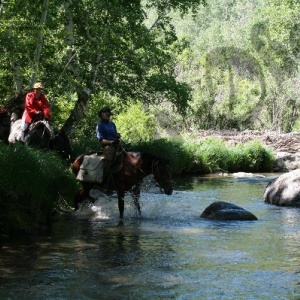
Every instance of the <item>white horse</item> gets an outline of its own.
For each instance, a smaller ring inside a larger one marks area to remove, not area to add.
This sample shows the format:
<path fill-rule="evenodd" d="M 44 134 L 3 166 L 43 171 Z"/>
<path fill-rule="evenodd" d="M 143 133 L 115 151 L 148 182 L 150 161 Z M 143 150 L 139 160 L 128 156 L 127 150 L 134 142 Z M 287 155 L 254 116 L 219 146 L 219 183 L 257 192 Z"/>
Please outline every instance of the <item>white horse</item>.
<path fill-rule="evenodd" d="M 22 119 L 14 120 L 12 115 L 11 121 L 10 132 L 8 139 L 9 144 L 14 143 L 17 141 L 21 141 L 22 130 L 24 125 L 24 121 Z"/>
<path fill-rule="evenodd" d="M 26 143 L 30 144 L 35 145 L 42 148 L 49 148 L 49 143 L 51 139 L 52 141 L 55 137 L 54 131 L 51 125 L 46 121 L 41 120 L 31 124 L 29 128 L 29 131 L 26 138 Z M 19 119 L 17 120 L 11 120 L 11 128 L 8 140 L 10 144 L 18 141 L 22 141 L 21 139 L 22 135 L 22 131 L 24 126 L 24 121 L 23 119 Z"/>

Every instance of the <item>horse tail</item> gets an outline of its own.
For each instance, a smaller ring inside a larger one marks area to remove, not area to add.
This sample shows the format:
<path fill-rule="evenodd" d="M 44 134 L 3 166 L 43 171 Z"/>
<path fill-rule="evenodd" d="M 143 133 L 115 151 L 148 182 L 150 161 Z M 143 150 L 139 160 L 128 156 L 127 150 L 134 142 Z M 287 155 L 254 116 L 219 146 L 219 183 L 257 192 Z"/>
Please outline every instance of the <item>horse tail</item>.
<path fill-rule="evenodd" d="M 77 176 L 77 175 L 79 171 L 81 163 L 82 165 L 83 159 L 85 154 L 82 154 L 78 156 L 71 165 L 71 169 L 74 175 Z"/>

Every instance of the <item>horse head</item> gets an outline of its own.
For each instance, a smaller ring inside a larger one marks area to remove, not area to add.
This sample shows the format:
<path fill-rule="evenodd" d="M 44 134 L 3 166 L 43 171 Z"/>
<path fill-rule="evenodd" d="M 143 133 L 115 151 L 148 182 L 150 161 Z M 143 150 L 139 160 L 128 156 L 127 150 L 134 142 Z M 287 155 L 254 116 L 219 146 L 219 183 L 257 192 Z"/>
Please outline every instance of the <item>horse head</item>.
<path fill-rule="evenodd" d="M 11 98 L 7 100 L 6 105 L 7 110 L 10 112 L 11 117 L 11 121 L 15 121 L 21 118 L 24 110 L 24 107 L 26 95 L 29 92 L 26 90 L 21 90 L 12 97 Z"/>
<path fill-rule="evenodd" d="M 44 121 L 41 120 L 33 123 L 30 125 L 28 135 L 27 135 L 25 143 L 30 146 L 41 149 L 49 149 L 50 147 L 50 140 L 54 139 L 54 133 L 52 128 L 49 124 L 48 122 Z"/>
<path fill-rule="evenodd" d="M 171 195 L 173 191 L 174 187 L 174 183 L 172 179 L 172 173 L 168 161 L 167 161 L 160 158 L 159 159 L 155 159 L 152 164 L 153 173 L 154 179 L 159 185 L 162 190 L 163 188 L 164 193 L 168 195 Z"/>
<path fill-rule="evenodd" d="M 69 138 L 68 137 L 64 131 L 60 131 L 58 134 L 57 133 L 52 141 L 51 139 L 50 145 L 50 149 L 56 151 L 61 157 L 67 161 L 73 161 L 74 159 L 73 155 L 73 151 L 71 147 Z"/>

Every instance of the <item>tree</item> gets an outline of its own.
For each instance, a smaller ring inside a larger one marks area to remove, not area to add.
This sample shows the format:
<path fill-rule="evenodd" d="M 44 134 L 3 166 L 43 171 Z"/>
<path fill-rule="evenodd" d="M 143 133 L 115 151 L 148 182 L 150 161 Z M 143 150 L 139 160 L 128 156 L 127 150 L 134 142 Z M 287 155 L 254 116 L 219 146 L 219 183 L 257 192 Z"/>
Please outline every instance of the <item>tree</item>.
<path fill-rule="evenodd" d="M 33 6 L 24 0 L 15 0 L 3 4 L 0 37 L 2 54 L 0 72 L 3 83 L 0 87 L 0 92 L 5 95 L 11 93 L 13 81 L 18 91 L 23 84 L 29 88 L 35 79 L 44 81 L 53 104 L 59 94 L 72 93 L 77 93 L 77 100 L 69 117 L 62 128 L 66 133 L 70 133 L 74 124 L 82 118 L 92 95 L 101 92 L 107 92 L 120 98 L 120 108 L 125 103 L 134 99 L 139 99 L 146 103 L 158 103 L 163 99 L 169 99 L 179 109 L 183 110 L 186 106 L 190 95 L 188 86 L 176 80 L 174 56 L 170 48 L 176 39 L 174 29 L 167 14 L 173 9 L 178 10 L 183 14 L 190 10 L 194 10 L 205 1 L 201 0 L 146 1 L 145 7 L 139 1 L 133 0 L 129 1 L 119 0 L 108 1 L 104 0 L 72 0 L 44 2 Z M 157 11 L 160 20 L 148 28 L 145 24 L 147 13 L 149 9 Z M 10 67 L 15 65 L 14 72 Z"/>
<path fill-rule="evenodd" d="M 248 1 L 224 0 L 211 0 L 205 9 L 201 10 L 194 18 L 190 15 L 183 20 L 174 17 L 176 29 L 179 39 L 189 44 L 188 48 L 177 57 L 179 74 L 193 89 L 190 104 L 190 116 L 188 126 L 203 129 L 215 128 L 222 129 L 262 129 L 266 128 L 289 131 L 296 128 L 300 103 L 300 94 L 297 88 L 299 61 L 300 42 L 299 33 L 299 16 L 300 6 L 297 1 L 263 0 Z"/>

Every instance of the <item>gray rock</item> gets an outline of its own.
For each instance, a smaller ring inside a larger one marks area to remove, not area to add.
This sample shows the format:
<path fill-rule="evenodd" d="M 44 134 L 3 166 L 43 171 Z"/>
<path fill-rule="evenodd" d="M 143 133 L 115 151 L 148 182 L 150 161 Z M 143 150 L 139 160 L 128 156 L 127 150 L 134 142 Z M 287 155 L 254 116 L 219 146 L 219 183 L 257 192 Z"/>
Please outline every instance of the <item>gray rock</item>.
<path fill-rule="evenodd" d="M 257 217 L 250 212 L 244 209 L 243 208 L 231 203 L 222 201 L 218 201 L 213 203 L 206 208 L 203 212 L 200 217 L 215 220 L 225 221 L 226 220 L 231 220 L 248 221 L 257 220 Z"/>
<path fill-rule="evenodd" d="M 277 152 L 276 155 L 276 164 L 275 171 L 282 172 L 291 171 L 300 168 L 300 153 L 298 152 L 294 153 L 284 152 Z"/>
<path fill-rule="evenodd" d="M 270 182 L 267 186 L 264 192 L 263 198 L 265 203 L 273 204 L 279 206 L 285 206 L 300 207 L 300 169 L 298 169 L 281 175 Z"/>

